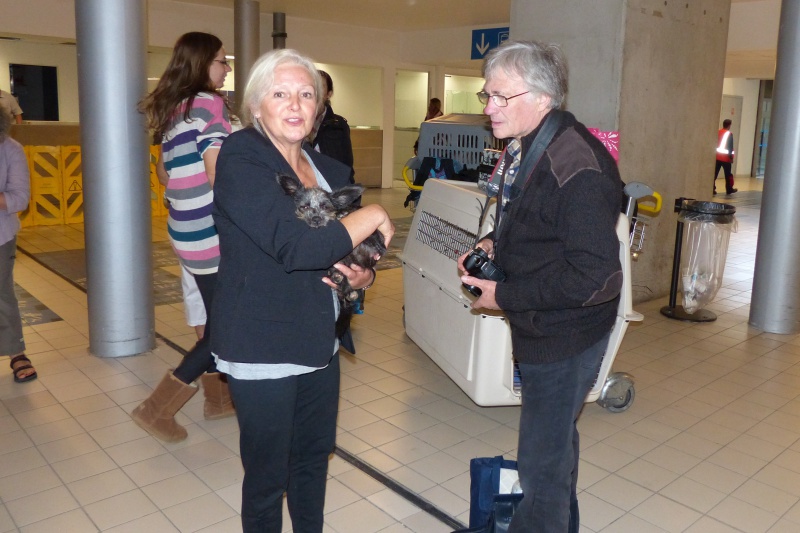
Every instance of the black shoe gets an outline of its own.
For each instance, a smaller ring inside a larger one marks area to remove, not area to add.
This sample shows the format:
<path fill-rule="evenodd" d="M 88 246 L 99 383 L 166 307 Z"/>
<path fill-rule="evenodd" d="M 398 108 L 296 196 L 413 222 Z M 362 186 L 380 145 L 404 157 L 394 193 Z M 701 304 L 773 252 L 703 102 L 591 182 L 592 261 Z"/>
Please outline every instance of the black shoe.
<path fill-rule="evenodd" d="M 738 190 L 737 188 L 733 188 L 726 191 L 727 196 L 728 195 L 738 192 Z"/>

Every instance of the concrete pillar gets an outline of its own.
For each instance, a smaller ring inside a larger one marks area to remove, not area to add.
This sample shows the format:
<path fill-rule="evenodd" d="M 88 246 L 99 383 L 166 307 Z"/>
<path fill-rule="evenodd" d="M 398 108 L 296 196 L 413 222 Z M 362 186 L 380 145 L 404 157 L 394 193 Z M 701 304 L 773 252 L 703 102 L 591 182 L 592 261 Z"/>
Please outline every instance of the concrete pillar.
<path fill-rule="evenodd" d="M 383 122 L 381 126 L 383 133 L 382 171 L 381 188 L 391 188 L 393 180 L 395 131 L 394 128 L 396 81 L 397 67 L 388 65 L 383 67 L 383 89 L 382 93 L 383 103 Z"/>
<path fill-rule="evenodd" d="M 766 163 L 750 316 L 750 325 L 772 333 L 787 334 L 800 332 L 800 267 L 800 239 L 800 218 L 796 213 L 800 192 L 800 149 L 800 66 L 796 60 L 800 51 L 800 4 L 795 0 L 783 0 L 781 8 L 777 55 L 777 65 L 774 88 L 769 149 Z"/>
<path fill-rule="evenodd" d="M 234 9 L 234 42 L 235 64 L 234 78 L 235 90 L 235 113 L 239 115 L 242 105 L 242 97 L 250 69 L 260 54 L 260 25 L 259 2 L 252 0 L 235 0 Z"/>
<path fill-rule="evenodd" d="M 146 0 L 75 0 L 79 92 L 85 219 L 85 240 L 90 350 L 93 354 L 105 357 L 128 356 L 148 351 L 155 347 L 151 238 L 151 221 L 147 135 L 144 117 L 137 110 L 137 104 L 146 93 Z"/>
<path fill-rule="evenodd" d="M 512 0 L 510 15 L 510 34 L 512 39 L 530 39 L 560 44 L 567 57 L 569 69 L 569 91 L 566 108 L 587 126 L 620 132 L 620 170 L 623 181 L 642 181 L 662 194 L 665 205 L 671 205 L 676 197 L 705 198 L 710 194 L 719 110 L 721 101 L 731 0 L 708 2 L 666 2 L 662 0 L 605 0 L 601 2 L 587 2 L 583 0 Z M 644 252 L 633 266 L 634 301 L 639 302 L 669 294 L 676 214 L 665 208 L 660 215 L 650 220 Z"/>

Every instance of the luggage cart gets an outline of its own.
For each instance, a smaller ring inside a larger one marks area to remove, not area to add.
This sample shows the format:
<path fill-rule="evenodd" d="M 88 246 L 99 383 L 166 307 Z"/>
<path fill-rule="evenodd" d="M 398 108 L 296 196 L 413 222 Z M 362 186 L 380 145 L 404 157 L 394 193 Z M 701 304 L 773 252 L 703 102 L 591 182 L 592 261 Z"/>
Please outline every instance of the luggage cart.
<path fill-rule="evenodd" d="M 474 245 L 477 235 L 470 229 L 477 227 L 482 204 L 487 197 L 477 184 L 453 181 L 429 180 L 419 201 L 402 255 L 405 305 L 404 322 L 407 335 L 477 404 L 483 406 L 516 405 L 520 403 L 519 379 L 512 356 L 509 325 L 502 312 L 476 311 L 470 308 L 472 300 L 459 281 L 456 259 Z M 614 412 L 625 411 L 631 404 L 635 395 L 632 376 L 625 373 L 611 373 L 611 368 L 629 323 L 642 320 L 644 316 L 632 310 L 631 261 L 632 227 L 644 228 L 646 224 L 643 219 L 634 220 L 635 205 L 629 214 L 621 213 L 616 228 L 620 246 L 620 260 L 623 270 L 623 287 L 614 328 L 595 383 L 586 399 Z M 491 230 L 493 222 L 488 216 L 479 231 L 481 236 Z M 660 208 L 660 196 L 647 187 L 648 194 Z M 657 210 L 652 206 L 648 212 L 655 214 Z M 641 253 L 641 241 L 636 251 Z"/>

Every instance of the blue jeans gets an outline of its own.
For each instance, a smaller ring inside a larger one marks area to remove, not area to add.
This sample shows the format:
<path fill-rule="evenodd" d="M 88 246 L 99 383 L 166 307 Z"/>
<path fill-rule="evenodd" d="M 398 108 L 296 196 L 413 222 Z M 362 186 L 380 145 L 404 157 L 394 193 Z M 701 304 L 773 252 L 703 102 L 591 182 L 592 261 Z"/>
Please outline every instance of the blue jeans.
<path fill-rule="evenodd" d="M 521 486 L 524 495 L 510 525 L 509 533 L 577 533 L 579 529 L 579 516 L 576 492 L 579 454 L 579 437 L 576 424 L 587 394 L 594 383 L 609 339 L 608 335 L 581 354 L 554 363 L 542 364 L 520 364 L 522 391 L 522 403 L 517 460 Z"/>
<path fill-rule="evenodd" d="M 228 377 L 229 386 L 235 405 L 240 428 L 240 450 L 244 473 L 241 516 L 244 533 L 278 533 L 282 531 L 282 500 L 285 492 L 294 533 L 321 533 L 323 529 L 323 515 L 329 456 L 334 452 L 338 409 L 340 376 L 339 355 L 334 355 L 327 367 L 307 374 L 277 379 L 243 380 Z"/>

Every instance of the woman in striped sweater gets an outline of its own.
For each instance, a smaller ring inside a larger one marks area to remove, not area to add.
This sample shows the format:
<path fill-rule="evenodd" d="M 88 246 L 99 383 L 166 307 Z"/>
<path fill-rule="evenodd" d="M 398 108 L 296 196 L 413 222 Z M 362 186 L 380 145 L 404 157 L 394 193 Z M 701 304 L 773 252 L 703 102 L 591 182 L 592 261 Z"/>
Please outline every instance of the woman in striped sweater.
<path fill-rule="evenodd" d="M 220 39 L 208 33 L 191 32 L 179 37 L 171 58 L 155 90 L 143 100 L 141 107 L 156 137 L 162 140 L 162 160 L 169 177 L 165 193 L 169 204 L 168 231 L 172 245 L 182 265 L 194 275 L 208 316 L 211 307 L 219 262 L 219 241 L 212 217 L 213 187 L 217 156 L 223 140 L 232 130 L 226 101 L 219 91 L 231 69 L 225 56 L 225 50 Z M 150 396 L 132 412 L 132 417 L 138 425 L 163 441 L 176 442 L 185 439 L 188 431 L 175 420 L 174 415 L 197 391 L 194 381 L 201 375 L 205 394 L 204 414 L 206 419 L 221 418 L 235 414 L 224 376 L 216 371 L 210 349 L 211 324 L 207 322 L 204 335 L 176 368 L 168 372 Z"/>

